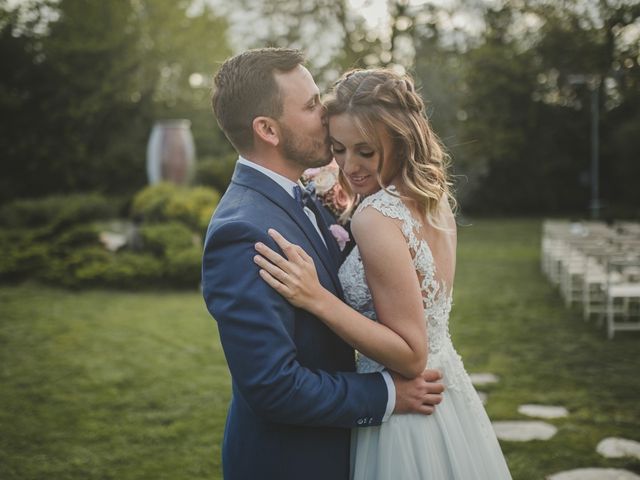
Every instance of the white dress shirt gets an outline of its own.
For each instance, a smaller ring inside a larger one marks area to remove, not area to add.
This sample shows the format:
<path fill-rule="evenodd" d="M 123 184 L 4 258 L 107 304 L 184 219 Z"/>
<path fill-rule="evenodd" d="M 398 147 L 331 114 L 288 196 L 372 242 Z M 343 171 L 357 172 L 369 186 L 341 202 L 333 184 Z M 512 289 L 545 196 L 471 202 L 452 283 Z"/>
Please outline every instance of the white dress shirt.
<path fill-rule="evenodd" d="M 251 167 L 266 175 L 277 183 L 293 198 L 295 197 L 293 188 L 299 184 L 267 168 L 252 162 L 240 156 L 237 162 L 250 167 Z M 319 228 L 316 216 L 310 208 L 304 206 L 304 211 L 307 216 L 313 225 L 326 248 L 326 242 Z"/>
<path fill-rule="evenodd" d="M 293 187 L 297 186 L 297 183 L 265 167 L 252 162 L 239 155 L 238 163 L 255 169 L 267 176 L 279 185 L 293 198 L 295 198 Z M 395 398 L 396 392 L 394 383 L 388 371 L 381 371 L 382 375 L 387 386 L 388 396 L 387 406 L 382 421 L 385 422 L 392 414 L 395 407 Z M 316 230 L 326 247 L 325 241 L 319 229 L 316 217 L 312 210 L 304 206 L 304 211 Z"/>

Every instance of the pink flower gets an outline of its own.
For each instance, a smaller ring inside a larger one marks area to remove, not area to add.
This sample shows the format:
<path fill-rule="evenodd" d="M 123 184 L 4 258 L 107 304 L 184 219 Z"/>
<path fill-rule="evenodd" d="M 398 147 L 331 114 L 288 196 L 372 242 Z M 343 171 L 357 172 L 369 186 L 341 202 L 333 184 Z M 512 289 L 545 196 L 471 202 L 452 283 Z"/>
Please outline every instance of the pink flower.
<path fill-rule="evenodd" d="M 333 189 L 334 190 L 333 195 L 333 203 L 335 207 L 336 211 L 343 212 L 349 205 L 350 200 L 348 195 L 339 183 L 336 183 Z"/>
<path fill-rule="evenodd" d="M 341 225 L 337 224 L 332 224 L 329 228 L 332 234 L 336 240 L 338 244 L 341 251 L 345 248 L 346 244 L 351 240 L 348 233 Z"/>
<path fill-rule="evenodd" d="M 334 160 L 328 164 L 322 167 L 306 169 L 304 172 L 301 179 L 305 185 L 312 185 L 318 200 L 336 217 L 340 216 L 350 204 L 350 198 L 342 188 L 338 180 L 339 176 L 339 167 L 336 161 Z"/>

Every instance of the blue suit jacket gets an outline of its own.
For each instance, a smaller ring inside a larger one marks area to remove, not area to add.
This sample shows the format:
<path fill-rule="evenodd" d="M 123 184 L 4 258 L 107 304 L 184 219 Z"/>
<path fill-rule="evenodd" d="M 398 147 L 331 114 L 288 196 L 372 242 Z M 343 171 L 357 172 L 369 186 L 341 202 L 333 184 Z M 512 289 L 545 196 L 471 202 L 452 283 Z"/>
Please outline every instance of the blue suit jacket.
<path fill-rule="evenodd" d="M 207 307 L 217 322 L 222 344 L 232 377 L 232 393 L 223 442 L 223 470 L 225 479 L 331 480 L 348 479 L 350 428 L 365 425 L 380 425 L 387 403 L 387 389 L 381 374 L 355 374 L 354 350 L 341 340 L 320 321 L 305 311 L 293 307 L 262 280 L 252 259 L 255 254 L 254 244 L 259 241 L 279 250 L 267 233 L 268 228 L 275 228 L 290 241 L 301 246 L 314 260 L 321 283 L 339 297 L 342 293 L 337 274 L 339 254 L 330 237 L 328 251 L 309 220 L 291 196 L 272 180 L 253 168 L 237 164 L 231 183 L 213 215 L 206 237 L 203 264 L 203 292 Z"/>

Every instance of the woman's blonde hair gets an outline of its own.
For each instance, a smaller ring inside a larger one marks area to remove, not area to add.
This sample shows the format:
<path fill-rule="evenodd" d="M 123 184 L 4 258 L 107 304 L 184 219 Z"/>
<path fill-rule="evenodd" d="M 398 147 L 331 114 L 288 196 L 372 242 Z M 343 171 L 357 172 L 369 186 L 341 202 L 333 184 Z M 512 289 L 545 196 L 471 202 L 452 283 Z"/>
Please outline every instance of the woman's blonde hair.
<path fill-rule="evenodd" d="M 328 116 L 349 114 L 365 140 L 379 151 L 381 161 L 378 166 L 378 183 L 386 190 L 381 174 L 383 168 L 385 153 L 376 128 L 383 126 L 391 139 L 397 167 L 394 176 L 399 173 L 406 188 L 405 195 L 414 200 L 420 213 L 436 228 L 442 228 L 438 213 L 440 202 L 444 198 L 455 203 L 447 173 L 450 160 L 438 138 L 432 130 L 426 117 L 424 102 L 415 89 L 414 83 L 409 75 L 401 75 L 389 69 L 357 69 L 345 73 L 335 84 L 325 101 Z M 341 173 L 341 184 L 350 193 L 351 203 L 344 216 L 350 215 L 357 201 Z"/>

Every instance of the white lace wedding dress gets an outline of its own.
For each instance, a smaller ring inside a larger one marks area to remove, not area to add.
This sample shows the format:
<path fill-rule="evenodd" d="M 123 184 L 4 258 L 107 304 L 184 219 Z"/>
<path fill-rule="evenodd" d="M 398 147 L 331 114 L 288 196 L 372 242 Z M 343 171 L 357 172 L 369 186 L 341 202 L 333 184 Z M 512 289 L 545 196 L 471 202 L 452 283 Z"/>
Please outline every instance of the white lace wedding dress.
<path fill-rule="evenodd" d="M 381 189 L 364 199 L 357 211 L 371 206 L 384 215 L 401 221 L 403 233 L 411 250 L 416 271 L 421 282 L 428 336 L 428 367 L 442 370 L 446 390 L 442 401 L 432 416 L 412 415 L 393 415 L 381 426 L 357 428 L 352 432 L 352 480 L 499 480 L 511 478 L 509 471 L 489 419 L 456 351 L 452 344 L 448 329 L 448 320 L 452 302 L 451 291 L 437 278 L 434 260 L 428 244 L 419 238 L 421 225 L 412 215 L 401 199 Z M 340 268 L 339 275 L 344 289 L 346 301 L 354 308 L 372 320 L 376 319 L 372 298 L 366 282 L 362 261 L 356 246 Z M 357 368 L 359 372 L 381 371 L 385 367 L 358 353 Z"/>

